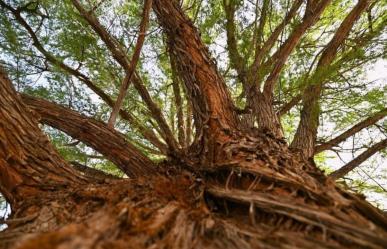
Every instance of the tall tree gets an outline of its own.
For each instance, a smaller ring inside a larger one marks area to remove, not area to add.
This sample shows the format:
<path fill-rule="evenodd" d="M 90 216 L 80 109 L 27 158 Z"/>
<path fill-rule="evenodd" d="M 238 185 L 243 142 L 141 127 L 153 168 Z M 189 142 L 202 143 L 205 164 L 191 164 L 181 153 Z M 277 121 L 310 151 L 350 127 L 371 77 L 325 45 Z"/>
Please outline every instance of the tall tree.
<path fill-rule="evenodd" d="M 205 1 L 145 0 L 141 2 L 79 1 L 42 1 L 22 3 L 0 0 L 2 44 L 0 48 L 4 68 L 0 69 L 0 191 L 12 208 L 9 218 L 0 221 L 9 227 L 0 233 L 0 248 L 357 248 L 385 248 L 387 244 L 387 218 L 383 212 L 369 203 L 360 195 L 335 182 L 372 156 L 386 148 L 386 138 L 368 147 L 343 167 L 328 176 L 315 164 L 314 156 L 327 150 L 336 150 L 338 145 L 368 129 L 374 129 L 382 137 L 387 129 L 383 122 L 386 112 L 383 87 L 356 81 L 367 64 L 385 56 L 385 2 L 360 0 L 355 3 L 337 0 L 279 1 Z M 71 138 L 63 147 L 75 147 L 81 155 L 94 151 L 115 165 L 127 177 L 119 178 L 103 171 L 108 162 L 92 159 L 91 165 L 75 161 L 75 152 L 59 153 L 52 144 Z M 230 60 L 211 58 L 222 49 L 208 50 L 208 44 L 215 43 L 217 34 L 226 45 Z M 327 117 L 329 122 L 339 127 L 328 137 L 319 136 L 320 119 Z M 367 109 L 361 116 L 349 109 L 360 103 Z M 349 116 L 337 115 L 337 106 L 345 104 Z M 66 133 L 59 140 L 48 126 Z M 374 87 L 365 94 L 360 94 L 370 85 Z M 51 143 L 40 127 L 50 135 Z M 80 143 L 89 147 L 77 147 Z"/>

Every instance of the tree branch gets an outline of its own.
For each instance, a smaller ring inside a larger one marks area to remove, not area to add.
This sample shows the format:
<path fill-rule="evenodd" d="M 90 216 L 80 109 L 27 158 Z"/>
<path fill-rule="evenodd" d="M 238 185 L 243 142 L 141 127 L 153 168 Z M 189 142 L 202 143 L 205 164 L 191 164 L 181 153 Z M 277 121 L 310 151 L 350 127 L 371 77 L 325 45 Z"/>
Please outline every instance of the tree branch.
<path fill-rule="evenodd" d="M 118 97 L 114 106 L 110 117 L 108 123 L 108 127 L 113 128 L 118 114 L 123 102 L 130 83 L 132 77 L 136 67 L 145 38 L 146 28 L 147 30 L 147 24 L 149 21 L 150 10 L 152 5 L 152 0 L 145 0 L 143 12 L 143 16 L 140 24 L 139 35 L 135 46 L 133 55 L 130 64 L 128 69 L 127 67 L 126 75 L 122 84 L 120 88 Z"/>
<path fill-rule="evenodd" d="M 73 4 L 89 24 L 92 28 L 99 36 L 106 45 L 111 52 L 116 61 L 121 65 L 123 69 L 127 72 L 130 67 L 130 63 L 124 48 L 114 37 L 110 35 L 106 29 L 101 25 L 95 15 L 91 13 L 86 11 L 79 2 L 78 0 L 72 0 Z M 156 121 L 160 127 L 163 133 L 160 134 L 164 139 L 168 145 L 169 149 L 172 153 L 177 153 L 178 149 L 177 142 L 171 130 L 161 112 L 160 109 L 150 96 L 150 95 L 146 88 L 142 83 L 141 79 L 135 71 L 131 78 L 131 79 L 136 89 L 147 106 L 150 110 L 153 117 Z"/>
<path fill-rule="evenodd" d="M 241 56 L 238 50 L 237 42 L 236 37 L 236 32 L 235 19 L 234 17 L 236 9 L 236 1 L 223 0 L 223 6 L 225 11 L 226 17 L 226 25 L 227 45 L 228 53 L 229 51 L 230 62 L 234 69 L 236 70 L 239 80 L 245 88 L 247 82 L 247 69 L 246 71 L 247 60 Z M 269 1 L 265 0 L 267 2 Z"/>
<path fill-rule="evenodd" d="M 364 120 L 360 122 L 341 134 L 334 138 L 322 144 L 315 147 L 315 149 L 314 153 L 317 154 L 322 152 L 323 151 L 328 150 L 333 147 L 344 141 L 348 138 L 352 136 L 360 131 L 365 128 L 375 124 L 377 122 L 383 118 L 387 115 L 387 108 L 384 108 L 384 109 L 378 112 Z"/>
<path fill-rule="evenodd" d="M 273 56 L 276 60 L 271 72 L 264 84 L 264 95 L 268 96 L 272 96 L 275 84 L 276 83 L 284 65 L 293 50 L 298 44 L 300 40 L 304 34 L 311 26 L 315 24 L 325 9 L 332 0 L 322 0 L 314 6 L 306 9 L 303 21 L 295 28 L 289 37 L 276 53 Z"/>
<path fill-rule="evenodd" d="M 203 128 L 206 124 L 212 132 L 212 136 L 217 136 L 223 133 L 223 129 L 236 128 L 239 126 L 239 121 L 234 109 L 234 105 L 225 83 L 212 60 L 207 49 L 201 40 L 199 35 L 192 23 L 184 14 L 180 7 L 175 1 L 165 0 L 155 0 L 153 8 L 157 15 L 159 23 L 167 34 L 167 38 L 178 66 L 179 75 L 182 75 L 190 101 L 192 104 L 196 127 Z"/>
<path fill-rule="evenodd" d="M 100 170 L 93 168 L 87 166 L 82 164 L 75 161 L 71 161 L 70 163 L 73 167 L 75 169 L 80 172 L 85 176 L 92 179 L 102 180 L 113 179 L 119 179 L 119 177 L 115 176 Z"/>
<path fill-rule="evenodd" d="M 256 85 L 258 84 L 258 70 L 264 57 L 270 50 L 273 47 L 279 36 L 283 31 L 286 26 L 295 15 L 302 4 L 303 0 L 297 0 L 295 1 L 294 1 L 289 11 L 286 15 L 282 22 L 277 26 L 269 37 L 264 43 L 262 46 L 258 47 L 255 53 L 255 56 L 254 61 L 250 68 L 249 73 L 251 80 L 251 84 Z"/>
<path fill-rule="evenodd" d="M 155 166 L 151 160 L 147 158 L 144 154 L 135 147 L 126 141 L 125 137 L 120 133 L 107 127 L 105 123 L 93 119 L 80 114 L 67 108 L 61 106 L 42 99 L 35 98 L 27 95 L 22 95 L 23 100 L 29 107 L 40 115 L 40 122 L 48 125 L 64 132 L 74 138 L 80 141 L 94 149 L 103 155 L 112 162 L 126 174 L 132 177 L 137 177 L 143 175 L 147 175 L 155 173 Z"/>
<path fill-rule="evenodd" d="M 357 167 L 362 163 L 379 151 L 387 147 L 387 139 L 385 139 L 375 144 L 368 149 L 362 153 L 357 157 L 348 163 L 344 166 L 330 174 L 329 176 L 330 178 L 335 180 L 341 178 Z"/>
<path fill-rule="evenodd" d="M 325 48 L 320 58 L 315 71 L 314 77 L 310 79 L 313 83 L 308 86 L 303 94 L 303 107 L 301 113 L 301 118 L 294 138 L 290 147 L 300 149 L 306 157 L 310 157 L 314 155 L 314 149 L 317 136 L 317 132 L 320 112 L 319 100 L 321 93 L 324 80 L 323 76 L 336 56 L 339 48 L 345 41 L 354 25 L 369 4 L 371 0 L 360 0 L 345 18 L 336 31 L 333 37 Z"/>

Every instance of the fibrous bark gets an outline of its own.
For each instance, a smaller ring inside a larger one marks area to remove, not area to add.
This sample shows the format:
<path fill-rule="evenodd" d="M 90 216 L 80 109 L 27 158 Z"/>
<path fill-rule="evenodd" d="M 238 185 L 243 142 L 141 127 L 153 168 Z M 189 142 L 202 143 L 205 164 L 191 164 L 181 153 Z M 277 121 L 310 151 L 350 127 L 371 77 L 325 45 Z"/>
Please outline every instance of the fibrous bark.
<path fill-rule="evenodd" d="M 69 185 L 82 183 L 85 180 L 80 176 L 60 157 L 47 138 L 40 130 L 36 119 L 31 111 L 21 102 L 9 80 L 2 68 L 0 68 L 0 191 L 11 205 L 13 209 L 17 209 L 22 201 L 28 197 L 36 197 L 44 193 L 48 190 L 62 189 Z"/>

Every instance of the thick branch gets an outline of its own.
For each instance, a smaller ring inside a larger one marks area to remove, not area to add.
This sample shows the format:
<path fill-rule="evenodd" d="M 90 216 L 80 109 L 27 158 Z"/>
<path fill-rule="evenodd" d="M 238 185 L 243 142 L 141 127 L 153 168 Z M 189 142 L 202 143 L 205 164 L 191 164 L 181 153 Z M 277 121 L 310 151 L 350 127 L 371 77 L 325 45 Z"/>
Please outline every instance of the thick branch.
<path fill-rule="evenodd" d="M 145 38 L 145 34 L 149 20 L 150 11 L 152 3 L 152 0 L 145 0 L 142 20 L 140 24 L 139 35 L 137 42 L 135 46 L 134 51 L 129 67 L 127 69 L 125 78 L 120 88 L 120 91 L 108 122 L 108 126 L 111 128 L 114 126 L 116 119 L 125 97 L 132 77 L 136 67 Z"/>
<path fill-rule="evenodd" d="M 44 134 L 40 130 L 36 119 L 17 95 L 11 83 L 2 68 L 0 68 L 0 191 L 11 204 L 13 208 L 17 208 L 18 202 L 30 197 L 33 197 L 46 191 L 59 189 L 66 186 L 87 182 L 79 175 L 62 159 Z"/>
<path fill-rule="evenodd" d="M 330 174 L 329 177 L 336 180 L 343 177 L 362 163 L 379 151 L 387 147 L 387 139 L 385 139 L 375 144 L 351 161 L 344 166 Z"/>
<path fill-rule="evenodd" d="M 125 137 L 117 131 L 108 128 L 106 124 L 87 117 L 69 109 L 50 102 L 45 100 L 32 97 L 26 95 L 22 95 L 24 102 L 41 116 L 41 122 L 64 132 L 74 138 L 86 144 L 100 153 L 119 167 L 123 172 L 129 176 L 134 177 L 151 174 L 155 172 L 155 166 L 152 161 L 147 158 L 144 154 L 135 147 L 126 141 Z"/>
<path fill-rule="evenodd" d="M 169 43 L 178 65 L 179 75 L 183 76 L 188 95 L 193 107 L 195 121 L 197 127 L 202 127 L 206 122 L 212 132 L 212 136 L 217 136 L 224 133 L 222 129 L 237 128 L 239 124 L 230 95 L 221 75 L 218 72 L 216 66 L 211 59 L 208 50 L 204 45 L 196 29 L 188 18 L 183 13 L 176 1 L 164 0 L 155 0 L 153 7 L 157 15 L 159 22 L 166 32 Z"/>
<path fill-rule="evenodd" d="M 303 20 L 300 24 L 296 26 L 292 33 L 279 50 L 275 55 L 276 61 L 269 76 L 268 77 L 264 85 L 264 94 L 267 96 L 272 96 L 275 84 L 276 83 L 284 65 L 293 50 L 298 44 L 302 37 L 309 28 L 316 23 L 319 18 L 331 0 L 321 0 L 317 5 L 312 7 L 314 8 L 307 9 Z"/>
<path fill-rule="evenodd" d="M 374 124 L 383 118 L 387 115 L 387 107 L 371 116 L 355 125 L 343 133 L 336 137 L 322 144 L 315 147 L 315 149 L 314 153 L 316 154 L 326 150 L 328 150 L 333 147 L 344 141 L 348 138 L 352 136 L 360 131 L 365 128 L 370 126 Z"/>

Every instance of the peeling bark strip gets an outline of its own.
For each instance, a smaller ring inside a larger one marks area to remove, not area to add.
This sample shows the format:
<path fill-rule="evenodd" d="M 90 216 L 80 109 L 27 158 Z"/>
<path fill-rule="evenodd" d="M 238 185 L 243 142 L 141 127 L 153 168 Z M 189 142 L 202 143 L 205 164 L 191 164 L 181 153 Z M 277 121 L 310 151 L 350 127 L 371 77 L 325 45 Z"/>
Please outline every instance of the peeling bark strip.
<path fill-rule="evenodd" d="M 72 137 L 82 142 L 99 152 L 116 165 L 126 174 L 131 177 L 135 177 L 153 174 L 156 168 L 152 161 L 147 158 L 144 154 L 135 147 L 126 141 L 125 137 L 117 131 L 108 128 L 106 124 L 87 117 L 69 109 L 50 102 L 45 100 L 23 95 L 23 100 L 27 105 L 41 116 L 41 122 L 66 133 Z"/>
<path fill-rule="evenodd" d="M 76 184 L 83 183 L 84 179 L 80 176 L 60 157 L 47 138 L 39 129 L 37 120 L 34 116 L 26 107 L 17 96 L 13 87 L 5 72 L 0 67 L 0 191 L 11 204 L 12 208 L 16 208 L 18 202 L 28 197 L 35 197 L 43 193 L 44 191 L 61 189 L 71 184 Z"/>
<path fill-rule="evenodd" d="M 172 48 L 171 53 L 176 57 L 177 69 L 184 79 L 185 86 L 192 102 L 194 113 L 194 117 L 197 127 L 203 128 L 203 125 L 208 125 L 214 137 L 223 133 L 222 129 L 236 129 L 239 124 L 237 116 L 234 110 L 234 106 L 227 88 L 221 76 L 218 72 L 216 66 L 212 60 L 207 49 L 202 42 L 196 29 L 188 18 L 184 14 L 178 5 L 177 1 L 163 0 L 155 0 L 153 6 L 158 18 L 159 22 L 167 34 L 169 45 Z"/>
<path fill-rule="evenodd" d="M 329 177 L 336 180 L 343 177 L 351 171 L 355 169 L 357 167 L 362 163 L 379 151 L 387 147 L 387 139 L 385 139 L 375 144 L 368 149 L 362 153 L 357 157 L 339 169 L 330 174 Z"/>

